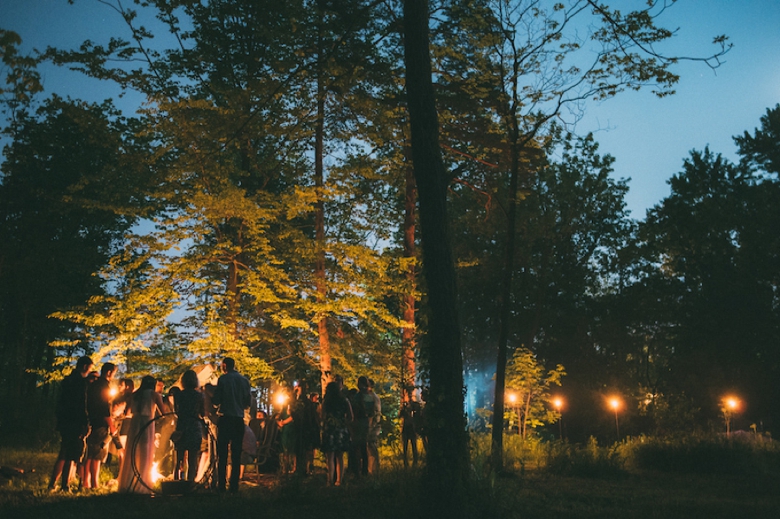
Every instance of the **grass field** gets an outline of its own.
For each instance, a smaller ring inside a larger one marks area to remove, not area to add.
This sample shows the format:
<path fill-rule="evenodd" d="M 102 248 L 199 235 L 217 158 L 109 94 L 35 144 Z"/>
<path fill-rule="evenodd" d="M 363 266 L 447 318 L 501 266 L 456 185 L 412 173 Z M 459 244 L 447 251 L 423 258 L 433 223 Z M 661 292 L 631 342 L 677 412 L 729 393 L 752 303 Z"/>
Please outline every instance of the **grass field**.
<path fill-rule="evenodd" d="M 292 477 L 264 476 L 259 485 L 244 482 L 238 495 L 220 496 L 204 490 L 187 496 L 125 496 L 104 491 L 72 495 L 46 493 L 48 474 L 55 456 L 49 452 L 0 449 L 0 465 L 24 468 L 26 472 L 23 476 L 0 480 L 0 518 L 82 518 L 98 517 L 106 519 L 138 518 L 225 517 L 232 519 L 262 517 L 285 519 L 414 518 L 417 503 L 426 497 L 418 491 L 422 472 L 403 469 L 391 452 L 386 458 L 381 477 L 347 482 L 343 488 L 326 487 L 322 468 L 312 477 L 301 479 Z M 734 472 L 685 470 L 665 471 L 618 467 L 606 471 L 602 465 L 609 457 L 600 460 L 597 447 L 589 446 L 595 457 L 583 464 L 602 468 L 598 470 L 552 470 L 539 466 L 515 471 L 502 478 L 480 473 L 476 464 L 468 518 L 780 518 L 780 472 L 766 469 L 754 471 L 745 466 Z M 581 453 L 573 456 L 575 466 L 589 455 Z"/>

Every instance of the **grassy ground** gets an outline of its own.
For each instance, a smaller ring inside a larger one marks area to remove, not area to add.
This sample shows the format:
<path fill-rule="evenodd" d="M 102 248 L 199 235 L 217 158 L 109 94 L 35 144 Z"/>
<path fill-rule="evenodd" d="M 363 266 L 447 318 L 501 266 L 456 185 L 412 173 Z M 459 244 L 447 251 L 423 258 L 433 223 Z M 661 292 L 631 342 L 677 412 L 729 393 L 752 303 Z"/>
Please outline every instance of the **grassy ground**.
<path fill-rule="evenodd" d="M 405 471 L 395 463 L 385 463 L 383 476 L 368 480 L 350 481 L 342 488 L 327 488 L 323 471 L 305 479 L 264 476 L 258 486 L 246 481 L 237 496 L 219 496 L 205 491 L 182 497 L 118 495 L 104 491 L 83 495 L 48 494 L 45 489 L 54 454 L 43 452 L 0 450 L 0 466 L 13 466 L 25 469 L 24 475 L 8 479 L 0 478 L 0 515 L 3 519 L 49 517 L 60 519 L 99 517 L 105 519 L 140 518 L 216 517 L 246 518 L 251 517 L 341 519 L 369 517 L 373 519 L 406 517 L 413 518 L 414 503 L 423 498 L 418 491 L 420 476 L 419 471 Z M 528 470 L 523 474 L 501 478 L 485 477 L 475 481 L 468 516 L 476 518 L 743 518 L 780 518 L 780 476 L 764 474 L 685 474 L 645 471 L 628 471 L 597 477 L 580 477 L 553 475 L 542 470 Z"/>

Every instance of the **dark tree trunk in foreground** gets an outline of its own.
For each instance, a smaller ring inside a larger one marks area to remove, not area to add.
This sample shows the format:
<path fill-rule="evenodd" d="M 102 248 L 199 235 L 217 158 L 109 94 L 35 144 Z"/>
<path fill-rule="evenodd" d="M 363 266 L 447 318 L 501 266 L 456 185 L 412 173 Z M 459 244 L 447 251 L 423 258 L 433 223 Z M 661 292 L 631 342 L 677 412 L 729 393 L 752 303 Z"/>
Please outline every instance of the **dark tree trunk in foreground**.
<path fill-rule="evenodd" d="M 408 391 L 402 391 L 402 400 L 410 398 L 417 379 L 415 356 L 416 344 L 416 303 L 415 294 L 417 269 L 413 262 L 416 257 L 415 236 L 415 229 L 417 192 L 411 158 L 411 151 L 407 145 L 408 153 L 405 154 L 408 161 L 405 170 L 405 200 L 404 231 L 404 255 L 411 263 L 407 266 L 406 277 L 409 291 L 404 297 L 404 309 L 403 318 L 408 327 L 403 329 L 402 340 L 403 347 L 402 360 L 402 387 Z"/>
<path fill-rule="evenodd" d="M 322 32 L 323 14 L 318 4 L 317 72 L 317 109 L 315 127 L 315 172 L 314 179 L 317 192 L 317 201 L 315 205 L 315 240 L 316 244 L 315 279 L 318 300 L 324 309 L 328 294 L 325 261 L 325 249 L 326 245 L 325 228 L 324 185 L 324 139 L 325 95 L 324 73 Z M 331 376 L 332 366 L 326 315 L 324 311 L 317 321 L 321 379 L 321 391 L 324 396 L 327 384 L 332 380 Z"/>
<path fill-rule="evenodd" d="M 514 265 L 518 183 L 519 169 L 518 130 L 515 125 L 512 129 L 511 165 L 510 184 L 507 217 L 507 239 L 504 260 L 500 301 L 500 319 L 495 383 L 494 406 L 492 425 L 491 464 L 494 471 L 499 472 L 504 471 L 503 458 L 503 443 L 507 350 Z"/>
<path fill-rule="evenodd" d="M 405 0 L 404 5 L 404 23 L 406 82 L 411 128 L 413 162 L 418 192 L 423 258 L 423 272 L 426 277 L 430 310 L 430 320 L 426 351 L 429 369 L 430 391 L 427 407 L 429 446 L 427 465 L 428 474 L 424 480 L 428 486 L 425 501 L 438 516 L 462 516 L 464 511 L 465 491 L 468 475 L 468 446 L 463 407 L 463 382 L 460 332 L 457 309 L 456 279 L 450 243 L 446 203 L 447 178 L 440 151 L 438 133 L 439 129 L 432 82 L 428 35 L 428 4 L 426 0 Z"/>

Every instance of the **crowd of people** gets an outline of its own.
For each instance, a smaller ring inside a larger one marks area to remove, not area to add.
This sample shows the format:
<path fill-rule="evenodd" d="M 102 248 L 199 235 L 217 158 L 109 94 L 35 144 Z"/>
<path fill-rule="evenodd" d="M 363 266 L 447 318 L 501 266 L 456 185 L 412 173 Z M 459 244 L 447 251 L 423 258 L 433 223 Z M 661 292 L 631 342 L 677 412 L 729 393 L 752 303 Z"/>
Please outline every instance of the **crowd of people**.
<path fill-rule="evenodd" d="M 348 458 L 347 470 L 355 476 L 378 474 L 379 468 L 379 438 L 381 431 L 382 408 L 380 399 L 373 390 L 373 381 L 363 376 L 359 377 L 357 390 L 344 387 L 343 377 L 337 376 L 327 385 L 321 403 L 318 393 L 307 394 L 303 383 L 294 386 L 292 397 L 276 418 L 275 423 L 280 430 L 281 442 L 281 469 L 282 473 L 311 474 L 314 451 L 318 449 L 326 456 L 328 472 L 327 485 L 341 486 L 345 472 L 344 455 Z"/>
<path fill-rule="evenodd" d="M 209 438 L 216 437 L 216 466 L 209 484 L 218 492 L 237 492 L 245 464 L 258 464 L 259 455 L 278 452 L 279 470 L 284 474 L 311 475 L 315 452 L 320 449 L 327 461 L 327 485 L 341 486 L 346 472 L 358 477 L 377 474 L 379 470 L 379 438 L 381 431 L 382 408 L 371 379 L 360 376 L 355 389 L 347 389 L 338 375 L 327 385 L 321 403 L 318 392 L 308 393 L 305 383 L 295 384 L 282 405 L 277 404 L 277 414 L 271 415 L 260 409 L 251 420 L 247 419 L 251 403 L 250 384 L 236 369 L 235 361 L 227 356 L 221 363 L 222 374 L 215 385 L 207 384 L 201 389 L 196 371 L 187 370 L 165 396 L 163 383 L 151 376 L 144 376 L 137 390 L 132 379 L 120 379 L 114 395 L 110 387 L 118 368 L 107 361 L 97 373 L 89 356 L 78 359 L 75 369 L 63 380 L 57 406 L 57 423 L 61 438 L 61 447 L 51 475 L 49 490 L 72 491 L 71 482 L 77 474 L 78 490 L 100 488 L 100 466 L 114 457 L 117 461 L 116 487 L 119 492 L 152 493 L 162 463 L 167 463 L 171 479 L 194 483 L 202 480 L 211 461 Z M 407 462 L 407 445 L 411 443 L 413 463 L 418 463 L 417 436 L 424 438 L 421 407 L 405 392 L 400 414 L 405 466 Z"/>
<path fill-rule="evenodd" d="M 78 359 L 75 369 L 63 380 L 56 410 L 57 426 L 61 436 L 61 447 L 50 478 L 49 490 L 71 491 L 71 482 L 75 474 L 79 477 L 77 491 L 100 488 L 99 478 L 101 465 L 111 457 L 115 457 L 119 468 L 117 480 L 119 491 L 151 493 L 151 473 L 157 440 L 155 427 L 149 425 L 153 418 L 171 411 L 171 401 L 164 401 L 158 381 L 152 376 L 144 377 L 137 391 L 132 379 L 120 379 L 117 395 L 112 394 L 111 383 L 117 370 L 116 366 L 109 362 L 103 364 L 99 373 L 92 370 L 93 363 L 90 357 L 85 356 Z M 125 455 L 128 451 L 134 454 L 135 462 Z M 128 441 L 132 442 L 133 448 L 128 448 Z"/>

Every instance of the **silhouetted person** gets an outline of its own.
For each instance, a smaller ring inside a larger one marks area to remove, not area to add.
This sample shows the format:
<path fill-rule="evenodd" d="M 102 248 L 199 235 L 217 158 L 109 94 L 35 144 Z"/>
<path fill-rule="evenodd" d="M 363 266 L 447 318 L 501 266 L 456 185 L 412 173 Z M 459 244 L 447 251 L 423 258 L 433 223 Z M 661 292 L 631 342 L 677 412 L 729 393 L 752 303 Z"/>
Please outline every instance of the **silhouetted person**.
<path fill-rule="evenodd" d="M 186 479 L 191 482 L 196 480 L 201 454 L 201 444 L 205 434 L 205 426 L 203 422 L 204 410 L 204 399 L 202 393 L 198 390 L 199 384 L 197 374 L 192 370 L 188 370 L 182 376 L 181 383 L 184 389 L 176 393 L 174 397 L 175 410 L 177 415 L 176 430 L 179 435 L 178 439 L 174 442 L 176 447 L 178 463 L 176 472 L 181 478 L 184 461 L 188 462 L 187 467 Z"/>
<path fill-rule="evenodd" d="M 116 367 L 113 363 L 107 362 L 102 365 L 99 378 L 90 384 L 87 390 L 87 404 L 88 414 L 91 430 L 87 440 L 87 457 L 84 475 L 85 479 L 82 483 L 84 487 L 95 489 L 99 487 L 99 475 L 101 465 L 107 457 L 110 438 L 115 434 L 114 422 L 111 416 L 111 407 L 110 384 L 116 371 Z"/>
<path fill-rule="evenodd" d="M 48 487 L 50 491 L 54 490 L 57 479 L 61 476 L 61 491 L 69 492 L 71 467 L 82 462 L 85 454 L 85 439 L 89 431 L 89 426 L 86 402 L 87 377 L 91 370 L 93 363 L 90 357 L 83 356 L 78 359 L 75 369 L 62 382 L 60 395 L 56 406 L 57 426 L 61 436 L 61 445 L 57 460 L 55 462 Z"/>
<path fill-rule="evenodd" d="M 399 414 L 401 419 L 401 433 L 404 467 L 408 467 L 408 449 L 410 444 L 412 449 L 413 466 L 416 466 L 418 462 L 418 453 L 416 423 L 420 409 L 419 403 L 414 400 L 413 392 L 407 388 L 403 393 L 403 403 Z"/>
<path fill-rule="evenodd" d="M 350 447 L 350 437 L 348 425 L 353 419 L 351 406 L 348 399 L 342 396 L 338 382 L 330 382 L 326 387 L 326 391 L 321 408 L 321 419 L 323 424 L 322 437 L 322 451 L 326 454 L 328 471 L 327 485 L 334 484 L 339 487 L 342 483 L 344 468 L 343 455 Z"/>
<path fill-rule="evenodd" d="M 226 488 L 226 475 L 228 450 L 230 447 L 231 459 L 230 493 L 237 493 L 239 484 L 242 444 L 245 427 L 244 420 L 245 410 L 249 408 L 251 401 L 250 386 L 248 380 L 236 371 L 234 359 L 227 357 L 220 363 L 223 374 L 218 380 L 213 401 L 219 408 L 219 414 L 217 442 L 218 467 L 217 474 L 217 492 L 224 492 Z"/>

